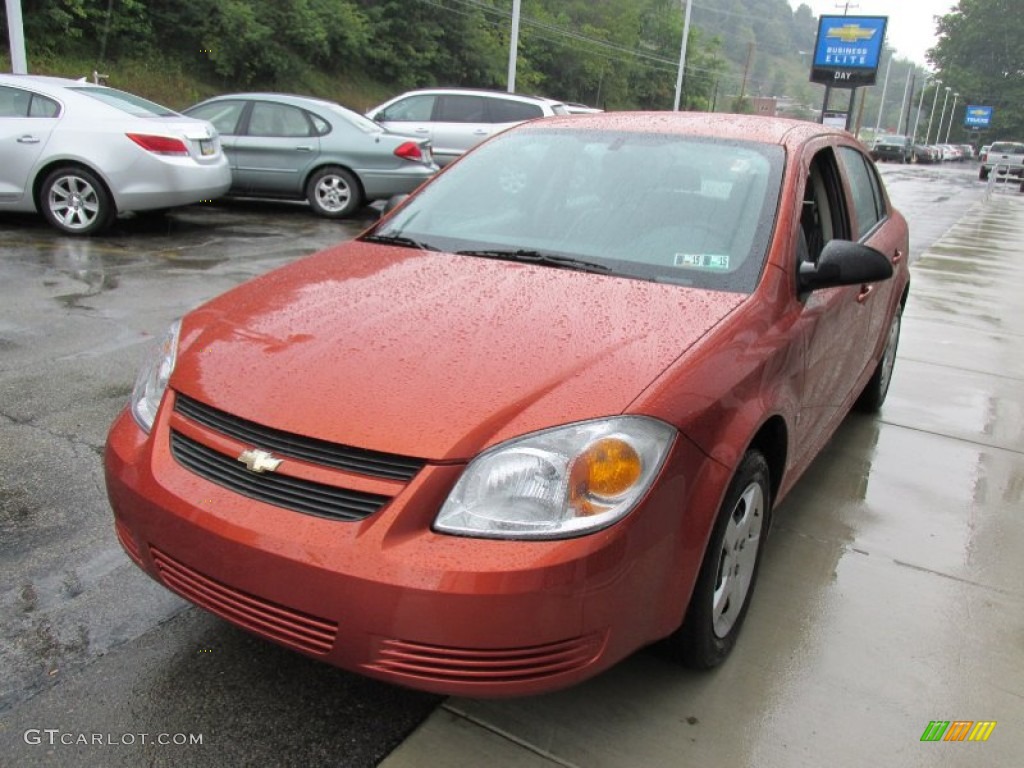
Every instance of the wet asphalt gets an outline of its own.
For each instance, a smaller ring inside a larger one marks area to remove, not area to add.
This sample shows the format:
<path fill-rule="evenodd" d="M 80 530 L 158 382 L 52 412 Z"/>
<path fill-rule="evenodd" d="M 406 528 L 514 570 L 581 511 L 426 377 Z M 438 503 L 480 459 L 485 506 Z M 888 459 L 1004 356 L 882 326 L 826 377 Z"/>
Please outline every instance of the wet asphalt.
<path fill-rule="evenodd" d="M 1022 507 L 1021 357 L 1024 324 L 1002 320 L 986 301 L 984 244 L 1013 226 L 976 215 L 984 190 L 973 165 L 882 167 L 891 196 L 910 221 L 914 284 L 890 400 L 880 418 L 850 417 L 783 507 L 741 645 L 726 667 L 709 675 L 692 675 L 643 652 L 575 691 L 500 704 L 436 698 L 342 673 L 252 637 L 170 595 L 131 564 L 116 543 L 102 482 L 101 451 L 107 428 L 126 401 L 144 354 L 173 318 L 235 284 L 355 234 L 375 217 L 372 209 L 346 224 L 317 219 L 303 206 L 251 203 L 196 207 L 153 219 L 121 219 L 110 233 L 91 239 L 64 238 L 33 217 L 0 216 L 0 765 L 297 765 L 374 766 L 433 711 L 433 718 L 384 763 L 388 766 L 481 765 L 677 765 L 681 754 L 716 765 L 817 765 L 846 741 L 820 735 L 843 726 L 822 715 L 844 702 L 881 745 L 912 750 L 929 719 L 989 718 L 994 708 L 1022 713 L 1020 524 L 1009 513 Z M 972 674 L 990 682 L 999 663 L 1010 664 L 1007 699 L 968 684 Z M 905 463 L 922 464 L 936 482 L 924 493 L 901 473 Z M 201 737 L 202 744 L 161 746 L 159 735 Z M 958 221 L 962 240 L 928 251 Z M 907 765 L 961 765 L 947 753 L 938 762 L 902 761 Z M 1007 272 L 1003 288 L 1018 288 L 1019 272 Z M 849 753 L 859 759 L 878 753 L 866 747 Z M 999 190 L 985 211 L 1007 201 Z M 1017 618 L 990 621 L 996 609 Z M 980 266 L 962 256 L 975 248 Z"/>

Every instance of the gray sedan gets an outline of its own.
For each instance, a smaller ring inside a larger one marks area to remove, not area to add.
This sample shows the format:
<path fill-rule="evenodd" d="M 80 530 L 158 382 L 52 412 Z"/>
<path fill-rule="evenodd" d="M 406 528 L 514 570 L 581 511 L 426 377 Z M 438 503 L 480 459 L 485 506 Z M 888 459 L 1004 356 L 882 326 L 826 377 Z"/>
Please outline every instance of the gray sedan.
<path fill-rule="evenodd" d="M 428 141 L 393 134 L 363 116 L 330 101 L 295 95 L 253 93 L 218 96 L 185 110 L 185 114 L 212 122 L 219 132 L 231 166 L 233 178 L 230 195 L 306 199 L 316 214 L 337 219 L 351 214 L 364 203 L 410 192 L 437 171 Z"/>
<path fill-rule="evenodd" d="M 87 235 L 103 229 L 119 212 L 163 209 L 215 198 L 226 192 L 232 176 L 215 131 L 209 123 L 187 117 L 129 93 L 77 80 L 37 76 L 0 74 L 0 210 L 41 212 L 53 226 L 68 234 Z"/>

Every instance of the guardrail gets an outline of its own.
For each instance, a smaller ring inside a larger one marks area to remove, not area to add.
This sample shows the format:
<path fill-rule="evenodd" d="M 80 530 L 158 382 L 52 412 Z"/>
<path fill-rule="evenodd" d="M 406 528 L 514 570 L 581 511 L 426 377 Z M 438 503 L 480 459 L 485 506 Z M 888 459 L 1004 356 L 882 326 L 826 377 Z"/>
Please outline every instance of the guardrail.
<path fill-rule="evenodd" d="M 1003 163 L 995 163 L 989 174 L 986 189 L 983 195 L 983 200 L 988 201 L 999 180 L 1000 172 L 1002 168 L 1002 174 L 1003 190 L 1007 189 L 1012 178 L 1015 187 L 1019 182 L 1021 192 L 1024 192 L 1024 175 L 1017 177 L 1011 177 L 1010 171 L 1013 166 Z"/>

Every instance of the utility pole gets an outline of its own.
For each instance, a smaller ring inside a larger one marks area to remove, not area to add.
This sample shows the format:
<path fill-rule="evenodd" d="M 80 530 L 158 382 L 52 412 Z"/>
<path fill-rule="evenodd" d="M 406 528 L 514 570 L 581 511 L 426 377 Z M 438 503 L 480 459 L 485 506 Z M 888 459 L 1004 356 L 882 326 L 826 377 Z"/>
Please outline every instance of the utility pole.
<path fill-rule="evenodd" d="M 904 120 L 904 113 L 906 110 L 906 105 L 911 82 L 911 77 L 914 71 L 913 65 L 908 70 L 904 91 L 900 106 L 897 129 L 897 133 L 904 134 L 904 132 L 902 128 Z"/>
<path fill-rule="evenodd" d="M 686 0 L 685 16 L 684 25 L 682 36 L 680 58 L 678 70 L 673 111 L 679 111 L 684 73 L 691 14 L 691 0 Z"/>
<path fill-rule="evenodd" d="M 24 38 L 21 0 L 6 0 L 6 11 L 10 45 L 12 74 L 27 74 L 27 62 Z"/>
<path fill-rule="evenodd" d="M 904 100 L 905 104 L 903 108 L 905 112 L 905 121 L 901 113 L 901 124 L 905 124 L 905 128 L 901 129 L 900 133 L 906 135 L 910 135 L 910 120 L 912 108 L 912 103 L 916 86 L 916 69 L 912 64 L 911 71 L 911 76 L 909 84 L 909 99 L 908 92 L 905 88 Z"/>
<path fill-rule="evenodd" d="M 748 53 L 744 70 L 740 93 L 739 100 L 739 106 L 742 107 L 745 96 L 745 91 L 754 48 L 754 42 L 748 42 Z"/>
<path fill-rule="evenodd" d="M 510 45 L 507 84 L 507 89 L 510 94 L 515 92 L 517 60 L 517 54 L 519 33 L 521 0 L 513 0 L 512 25 L 510 39 Z"/>
<path fill-rule="evenodd" d="M 916 143 L 917 138 L 917 133 L 921 116 L 926 89 L 928 84 L 926 80 L 921 89 L 919 104 L 914 124 L 913 136 Z"/>

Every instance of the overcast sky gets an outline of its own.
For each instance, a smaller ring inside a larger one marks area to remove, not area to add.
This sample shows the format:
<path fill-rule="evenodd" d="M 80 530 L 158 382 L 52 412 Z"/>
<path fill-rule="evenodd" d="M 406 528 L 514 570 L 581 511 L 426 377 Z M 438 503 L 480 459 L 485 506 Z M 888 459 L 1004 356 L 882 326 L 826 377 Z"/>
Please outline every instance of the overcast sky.
<path fill-rule="evenodd" d="M 898 56 L 909 59 L 923 66 L 928 64 L 924 53 L 936 43 L 934 16 L 947 15 L 958 3 L 954 0 L 851 0 L 848 15 L 877 16 L 888 16 L 886 38 L 889 45 L 896 49 Z M 791 6 L 795 8 L 804 3 L 810 6 L 815 16 L 832 15 L 843 15 L 844 2 L 837 0 L 790 0 Z"/>

